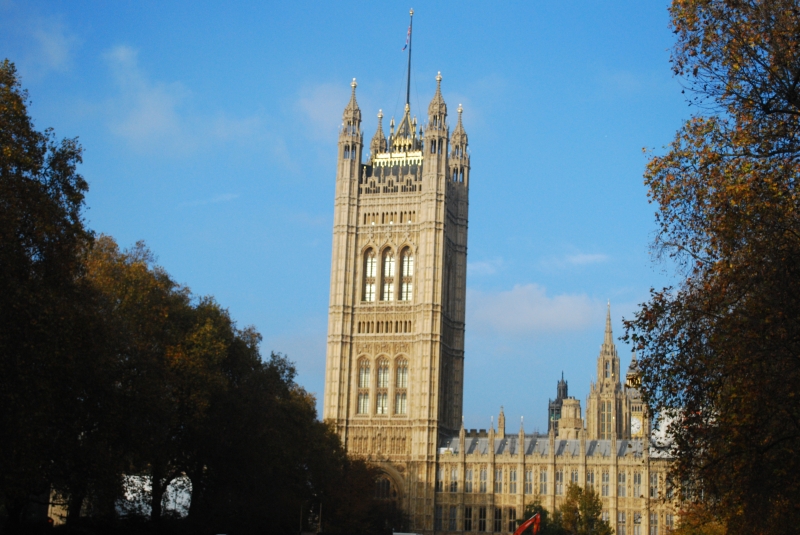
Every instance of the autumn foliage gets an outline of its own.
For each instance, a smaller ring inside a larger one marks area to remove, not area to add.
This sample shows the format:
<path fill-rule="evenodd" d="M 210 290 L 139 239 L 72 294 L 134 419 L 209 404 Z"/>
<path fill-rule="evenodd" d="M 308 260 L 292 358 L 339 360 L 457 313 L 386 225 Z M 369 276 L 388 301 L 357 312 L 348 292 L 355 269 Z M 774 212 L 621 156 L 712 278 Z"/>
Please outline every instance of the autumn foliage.
<path fill-rule="evenodd" d="M 651 158 L 644 176 L 651 201 L 657 206 L 654 251 L 674 264 L 681 280 L 675 287 L 656 291 L 627 325 L 627 338 L 635 341 L 641 352 L 643 391 L 653 411 L 669 419 L 675 459 L 673 478 L 683 487 L 685 499 L 703 501 L 702 512 L 729 532 L 741 533 L 794 533 L 800 521 L 800 324 L 800 138 L 800 9 L 798 2 L 786 0 L 752 1 L 674 0 L 670 11 L 677 40 L 672 57 L 674 72 L 684 80 L 698 112 L 678 133 L 665 154 Z"/>
<path fill-rule="evenodd" d="M 297 384 L 295 366 L 285 357 L 276 353 L 262 359 L 259 334 L 253 327 L 241 328 L 213 298 L 196 296 L 166 273 L 143 242 L 123 251 L 110 236 L 97 236 L 85 228 L 82 213 L 88 184 L 76 171 L 83 155 L 77 140 L 56 141 L 51 131 L 37 132 L 27 112 L 27 96 L 18 83 L 13 63 L 0 63 L 0 379 L 0 533 L 35 532 L 46 525 L 46 504 L 59 502 L 67 510 L 66 532 L 91 533 L 291 533 L 320 527 L 311 512 L 324 510 L 323 527 L 327 532 L 380 533 L 403 527 L 403 516 L 388 503 L 373 499 L 376 471 L 361 461 L 348 458 L 336 433 L 317 419 L 314 397 Z M 178 480 L 192 497 L 186 519 L 164 510 L 166 488 Z M 131 511 L 124 505 L 139 493 L 147 507 Z M 131 476 L 151 482 L 151 487 L 131 485 Z"/>

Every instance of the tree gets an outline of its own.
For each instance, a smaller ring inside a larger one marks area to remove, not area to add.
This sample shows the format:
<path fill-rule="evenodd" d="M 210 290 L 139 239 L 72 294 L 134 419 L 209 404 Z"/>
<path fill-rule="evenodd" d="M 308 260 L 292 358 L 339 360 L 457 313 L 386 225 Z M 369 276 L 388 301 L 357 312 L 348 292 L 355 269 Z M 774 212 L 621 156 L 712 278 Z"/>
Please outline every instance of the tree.
<path fill-rule="evenodd" d="M 555 511 L 552 517 L 548 511 L 541 502 L 541 498 L 536 496 L 533 501 L 526 504 L 522 518 L 517 520 L 518 526 L 536 514 L 540 514 L 540 526 L 539 535 L 565 535 L 565 530 L 562 521 L 562 515 L 560 510 Z M 530 527 L 528 531 L 533 531 Z"/>
<path fill-rule="evenodd" d="M 27 110 L 28 94 L 21 89 L 14 64 L 5 59 L 0 65 L 0 270 L 0 435 L 0 500 L 4 501 L 9 523 L 19 523 L 31 494 L 49 494 L 48 483 L 54 464 L 63 460 L 66 444 L 60 440 L 67 433 L 80 401 L 82 388 L 90 384 L 80 373 L 90 359 L 90 350 L 86 342 L 87 312 L 83 287 L 79 282 L 82 266 L 80 257 L 93 236 L 84 227 L 82 213 L 87 184 L 77 171 L 82 151 L 76 139 L 67 139 L 57 142 L 52 130 L 36 131 Z M 64 383 L 64 377 L 77 378 L 77 383 Z"/>
<path fill-rule="evenodd" d="M 562 523 L 565 532 L 571 535 L 613 535 L 613 531 L 608 522 L 602 519 L 602 503 L 599 496 L 592 487 L 583 488 L 574 484 L 570 484 L 564 501 L 559 509 Z"/>
<path fill-rule="evenodd" d="M 681 280 L 675 287 L 651 292 L 651 297 L 626 324 L 626 340 L 633 340 L 641 353 L 642 387 L 646 401 L 657 415 L 670 416 L 674 479 L 683 483 L 686 498 L 703 499 L 709 516 L 742 533 L 793 533 L 800 519 L 800 397 L 800 225 L 798 177 L 800 98 L 800 10 L 796 1 L 674 0 L 670 12 L 677 39 L 672 59 L 675 72 L 683 78 L 703 112 L 685 123 L 664 155 L 651 158 L 644 176 L 651 202 L 657 203 L 657 234 L 652 248 L 658 256 L 673 261 Z"/>

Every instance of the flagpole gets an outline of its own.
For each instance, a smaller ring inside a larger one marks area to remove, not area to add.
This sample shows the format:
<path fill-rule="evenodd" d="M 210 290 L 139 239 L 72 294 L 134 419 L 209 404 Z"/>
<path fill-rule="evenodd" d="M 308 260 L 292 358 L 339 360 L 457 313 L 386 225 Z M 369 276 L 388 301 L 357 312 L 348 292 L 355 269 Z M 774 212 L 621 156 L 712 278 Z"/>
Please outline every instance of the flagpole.
<path fill-rule="evenodd" d="M 410 11 L 410 20 L 408 41 L 408 65 L 407 82 L 407 86 L 406 105 L 409 106 L 410 104 L 410 76 L 411 60 L 412 36 L 413 16 L 414 12 L 412 8 Z"/>

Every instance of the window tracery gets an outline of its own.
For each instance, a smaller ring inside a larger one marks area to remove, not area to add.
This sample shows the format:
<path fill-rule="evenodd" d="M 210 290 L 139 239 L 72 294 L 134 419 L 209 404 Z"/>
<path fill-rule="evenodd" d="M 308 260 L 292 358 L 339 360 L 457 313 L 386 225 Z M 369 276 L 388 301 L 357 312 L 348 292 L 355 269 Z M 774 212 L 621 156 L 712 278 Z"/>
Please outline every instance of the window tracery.
<path fill-rule="evenodd" d="M 376 258 L 373 250 L 369 249 L 365 254 L 364 263 L 364 281 L 363 300 L 369 302 L 375 302 L 375 288 L 376 266 Z"/>
<path fill-rule="evenodd" d="M 369 410 L 369 394 L 370 370 L 369 361 L 366 359 L 362 359 L 359 364 L 358 377 L 358 385 L 357 414 L 367 414 Z"/>
<path fill-rule="evenodd" d="M 385 359 L 381 359 L 377 365 L 376 402 L 376 414 L 383 415 L 388 414 L 388 395 L 389 373 L 389 364 Z"/>
<path fill-rule="evenodd" d="M 401 255 L 401 282 L 400 301 L 412 301 L 413 295 L 414 258 L 409 248 L 405 248 Z"/>
<path fill-rule="evenodd" d="M 382 277 L 383 281 L 382 300 L 385 301 L 390 301 L 394 300 L 394 288 L 395 266 L 395 260 L 394 253 L 390 250 L 384 251 Z"/>
<path fill-rule="evenodd" d="M 408 374 L 408 365 L 406 359 L 398 359 L 396 366 L 395 399 L 395 414 L 399 415 L 403 415 L 407 414 L 407 396 Z"/>

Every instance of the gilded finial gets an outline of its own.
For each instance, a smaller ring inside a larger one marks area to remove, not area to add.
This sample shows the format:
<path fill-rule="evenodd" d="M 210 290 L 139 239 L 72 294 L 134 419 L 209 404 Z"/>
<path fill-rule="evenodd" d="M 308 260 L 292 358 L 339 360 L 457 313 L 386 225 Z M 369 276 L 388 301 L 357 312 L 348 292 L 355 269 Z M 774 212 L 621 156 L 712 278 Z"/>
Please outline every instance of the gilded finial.
<path fill-rule="evenodd" d="M 459 104 L 457 111 L 459 114 L 460 115 L 462 114 L 463 110 L 462 104 Z"/>
<path fill-rule="evenodd" d="M 405 112 L 409 112 L 410 111 L 410 107 L 408 103 L 406 103 L 405 108 Z"/>
<path fill-rule="evenodd" d="M 357 86 L 356 78 L 354 78 L 350 84 L 354 91 Z"/>
<path fill-rule="evenodd" d="M 440 84 L 442 79 L 441 72 L 439 71 L 438 70 L 436 78 L 437 84 Z"/>
<path fill-rule="evenodd" d="M 379 120 L 382 120 L 383 117 L 382 110 L 383 109 L 379 109 L 379 112 L 377 116 Z"/>
<path fill-rule="evenodd" d="M 414 12 L 413 8 L 411 9 L 410 10 L 410 16 L 414 17 L 413 16 Z"/>

